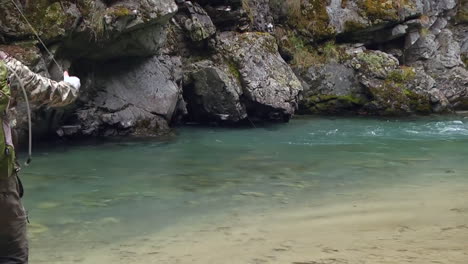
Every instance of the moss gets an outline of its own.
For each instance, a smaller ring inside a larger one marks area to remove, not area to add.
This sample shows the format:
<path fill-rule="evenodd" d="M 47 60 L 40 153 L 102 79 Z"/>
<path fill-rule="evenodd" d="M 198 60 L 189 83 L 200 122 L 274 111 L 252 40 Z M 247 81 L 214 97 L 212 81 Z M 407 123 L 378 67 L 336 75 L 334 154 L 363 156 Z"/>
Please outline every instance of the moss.
<path fill-rule="evenodd" d="M 120 7 L 115 7 L 111 9 L 106 13 L 110 15 L 111 15 L 115 17 L 122 17 L 131 15 L 132 13 L 127 7 L 119 6 Z"/>
<path fill-rule="evenodd" d="M 246 13 L 248 18 L 251 23 L 254 21 L 254 13 L 251 7 L 250 6 L 250 0 L 242 0 L 242 7 Z"/>
<path fill-rule="evenodd" d="M 392 66 L 387 64 L 389 64 L 389 62 L 386 57 L 382 56 L 380 53 L 370 52 L 362 52 L 357 55 L 358 60 L 359 60 L 363 63 L 362 67 L 363 67 L 370 72 L 377 72 L 381 71 L 380 69 L 384 68 L 387 66 Z"/>
<path fill-rule="evenodd" d="M 399 11 L 404 8 L 412 6 L 410 0 L 361 0 L 357 3 L 364 13 L 370 20 L 375 21 L 385 20 L 390 21 L 399 20 Z"/>
<path fill-rule="evenodd" d="M 287 10 L 287 22 L 291 27 L 296 29 L 304 34 L 314 38 L 314 39 L 319 40 L 333 36 L 335 33 L 334 27 L 330 26 L 330 19 L 326 8 L 327 6 L 327 1 L 319 0 L 288 0 L 281 3 L 281 9 Z"/>
<path fill-rule="evenodd" d="M 383 115 L 398 115 L 406 112 L 405 108 L 409 106 L 410 101 L 408 97 L 404 93 L 403 85 L 395 82 L 391 80 L 385 80 L 382 86 L 374 88 L 370 88 L 370 90 L 375 99 L 379 102 L 380 107 L 384 109 L 382 112 Z"/>
<path fill-rule="evenodd" d="M 388 74 L 387 80 L 389 80 L 398 83 L 403 83 L 414 80 L 416 76 L 416 73 L 414 69 L 415 68 L 409 67 L 404 66 L 399 69 L 393 71 Z"/>
<path fill-rule="evenodd" d="M 238 67 L 235 62 L 231 60 L 227 60 L 226 63 L 228 67 L 229 72 L 234 76 L 239 83 L 243 82 L 242 81 L 242 76 L 238 68 Z"/>
<path fill-rule="evenodd" d="M 344 31 L 347 32 L 353 32 L 362 30 L 366 28 L 367 26 L 368 25 L 359 22 L 350 20 L 351 21 L 346 21 L 344 25 Z"/>
<path fill-rule="evenodd" d="M 70 23 L 70 19 L 67 14 L 63 11 L 60 3 L 56 1 L 51 3 L 47 0 L 39 0 L 34 2 L 26 11 L 25 9 L 25 14 L 29 21 L 34 25 L 35 29 L 45 40 L 52 39 L 58 36 L 65 34 L 65 29 L 67 24 Z"/>
<path fill-rule="evenodd" d="M 341 96 L 333 95 L 315 95 L 307 98 L 302 102 L 301 106 L 300 113 L 305 114 L 333 114 L 346 112 L 360 109 L 363 105 L 364 106 L 368 101 L 360 97 L 356 97 L 352 95 Z"/>
<path fill-rule="evenodd" d="M 105 34 L 105 19 L 104 17 L 106 13 L 105 10 L 95 10 L 97 11 L 93 12 L 88 22 L 89 23 L 89 27 L 95 40 L 98 40 L 104 38 Z"/>
<path fill-rule="evenodd" d="M 330 42 L 326 42 L 321 48 L 321 52 L 322 54 L 326 59 L 327 60 L 338 60 L 340 57 L 340 53 L 341 55 L 339 48 L 335 43 L 334 41 L 328 41 Z"/>
<path fill-rule="evenodd" d="M 463 53 L 465 54 L 461 54 L 461 58 L 464 64 L 465 64 L 465 68 L 468 69 L 468 53 Z"/>
<path fill-rule="evenodd" d="M 457 22 L 458 23 L 468 23 L 468 0 L 460 0 L 458 10 L 455 19 Z"/>
<path fill-rule="evenodd" d="M 409 103 L 410 109 L 417 113 L 424 114 L 428 114 L 432 112 L 432 108 L 430 103 L 430 99 L 426 96 L 418 94 L 410 90 L 405 89 L 407 90 L 403 91 L 409 100 Z"/>
<path fill-rule="evenodd" d="M 431 113 L 432 109 L 429 97 L 426 95 L 419 94 L 406 88 L 409 82 L 413 81 L 416 77 L 416 73 L 414 69 L 415 68 L 403 66 L 401 68 L 391 72 L 384 81 L 382 87 L 372 88 L 371 92 L 378 104 L 384 109 L 382 113 L 384 115 L 399 115 L 410 111 L 422 114 L 426 114 Z"/>

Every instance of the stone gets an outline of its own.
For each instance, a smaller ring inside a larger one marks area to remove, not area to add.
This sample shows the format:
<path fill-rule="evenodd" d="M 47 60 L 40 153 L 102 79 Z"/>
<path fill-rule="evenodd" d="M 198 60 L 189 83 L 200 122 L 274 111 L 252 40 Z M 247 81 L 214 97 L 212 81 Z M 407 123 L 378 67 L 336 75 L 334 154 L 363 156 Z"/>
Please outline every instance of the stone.
<path fill-rule="evenodd" d="M 239 73 L 239 77 L 242 83 L 247 111 L 250 116 L 264 120 L 288 120 L 294 113 L 297 108 L 298 98 L 299 92 L 303 90 L 302 85 L 289 66 L 281 57 L 278 52 L 278 48 L 274 37 L 267 33 L 246 33 L 240 34 L 232 32 L 224 32 L 217 36 L 217 50 L 219 54 L 227 60 L 233 62 L 233 65 Z"/>

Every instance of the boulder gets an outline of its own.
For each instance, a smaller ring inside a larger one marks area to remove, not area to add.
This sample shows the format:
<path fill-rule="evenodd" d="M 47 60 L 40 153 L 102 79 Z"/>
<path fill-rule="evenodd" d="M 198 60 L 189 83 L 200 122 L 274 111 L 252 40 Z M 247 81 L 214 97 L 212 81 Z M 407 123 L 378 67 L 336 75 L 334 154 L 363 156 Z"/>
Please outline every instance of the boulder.
<path fill-rule="evenodd" d="M 217 36 L 216 48 L 219 55 L 224 60 L 232 63 L 232 72 L 238 72 L 239 79 L 242 84 L 246 108 L 249 116 L 265 120 L 288 120 L 294 113 L 297 108 L 299 94 L 302 90 L 302 85 L 289 66 L 278 53 L 278 48 L 274 37 L 267 33 L 246 33 L 240 34 L 232 32 L 225 32 Z"/>
<path fill-rule="evenodd" d="M 365 92 L 359 82 L 353 68 L 335 61 L 332 61 L 323 65 L 312 66 L 306 70 L 298 73 L 301 78 L 305 90 L 301 101 L 299 114 L 340 114 L 357 112 L 364 104 L 368 100 Z"/>
<path fill-rule="evenodd" d="M 222 64 L 215 65 L 212 61 L 206 60 L 191 65 L 192 69 L 188 72 L 185 83 L 184 90 L 184 97 L 189 99 L 187 107 L 190 119 L 202 122 L 238 122 L 243 120 L 247 117 L 247 113 L 245 107 L 241 102 L 241 97 L 243 93 L 239 77 L 239 73 L 232 69 L 233 66 Z"/>
<path fill-rule="evenodd" d="M 178 74 L 180 66 L 180 60 L 160 57 L 129 60 L 119 63 L 107 63 L 96 72 L 93 80 L 85 87 L 87 91 L 81 99 L 84 105 L 77 110 L 77 123 L 72 125 L 78 125 L 82 128 L 78 132 L 84 135 L 114 135 L 137 134 L 154 134 L 167 130 L 176 110 L 181 94 L 181 90 L 178 84 L 181 76 Z"/>

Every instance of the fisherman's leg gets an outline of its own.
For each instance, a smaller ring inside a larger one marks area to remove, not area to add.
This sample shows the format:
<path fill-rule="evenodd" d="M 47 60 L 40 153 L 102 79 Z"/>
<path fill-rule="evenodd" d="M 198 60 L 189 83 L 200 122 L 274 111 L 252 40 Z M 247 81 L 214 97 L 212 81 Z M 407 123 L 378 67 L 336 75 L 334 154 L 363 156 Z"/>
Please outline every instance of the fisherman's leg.
<path fill-rule="evenodd" d="M 28 252 L 27 229 L 27 219 L 26 214 L 21 202 L 19 195 L 16 191 L 6 192 L 3 190 L 0 194 L 0 264 L 28 264 Z M 19 185 L 15 176 L 5 180 L 0 180 L 0 185 L 6 186 Z"/>

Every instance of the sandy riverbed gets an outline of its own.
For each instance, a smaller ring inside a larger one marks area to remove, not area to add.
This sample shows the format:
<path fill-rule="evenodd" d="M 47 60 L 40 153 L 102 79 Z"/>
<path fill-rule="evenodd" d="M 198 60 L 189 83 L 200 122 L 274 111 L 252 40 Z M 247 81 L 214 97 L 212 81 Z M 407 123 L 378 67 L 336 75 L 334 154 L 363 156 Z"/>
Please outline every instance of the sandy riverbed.
<path fill-rule="evenodd" d="M 373 192 L 363 196 L 325 200 L 323 206 L 297 206 L 289 205 L 282 209 L 266 209 L 247 214 L 242 210 L 234 210 L 224 215 L 188 220 L 182 225 L 177 225 L 158 233 L 97 248 L 88 252 L 73 262 L 110 264 L 145 263 L 171 264 L 182 263 L 207 264 L 257 264 L 261 263 L 284 264 L 345 264 L 378 263 L 399 264 L 403 263 L 424 264 L 433 263 L 456 264 L 468 264 L 468 186 L 437 186 L 437 188 L 427 187 L 410 188 L 402 191 L 397 188 Z"/>

